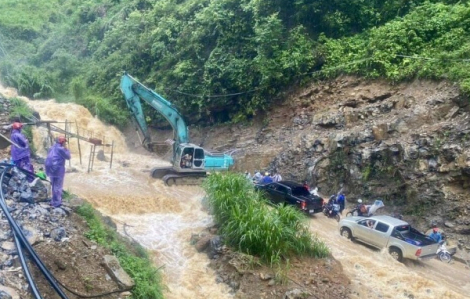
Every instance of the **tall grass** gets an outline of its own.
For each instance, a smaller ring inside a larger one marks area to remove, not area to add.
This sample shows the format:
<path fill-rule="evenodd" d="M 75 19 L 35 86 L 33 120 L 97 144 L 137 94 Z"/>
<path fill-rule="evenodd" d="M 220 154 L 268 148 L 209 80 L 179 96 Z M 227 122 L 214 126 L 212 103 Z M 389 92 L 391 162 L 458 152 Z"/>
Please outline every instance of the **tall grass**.
<path fill-rule="evenodd" d="M 327 246 L 310 233 L 306 222 L 306 218 L 301 212 L 290 206 L 278 206 L 275 210 L 269 207 L 266 200 L 260 192 L 255 191 L 252 184 L 241 175 L 227 173 L 229 174 L 213 174 L 205 182 L 203 186 L 207 194 L 209 205 L 214 215 L 215 221 L 220 225 L 220 231 L 228 244 L 242 252 L 258 256 L 263 260 L 273 265 L 279 263 L 282 259 L 286 259 L 293 255 L 306 255 L 320 258 L 325 257 L 329 254 Z"/>

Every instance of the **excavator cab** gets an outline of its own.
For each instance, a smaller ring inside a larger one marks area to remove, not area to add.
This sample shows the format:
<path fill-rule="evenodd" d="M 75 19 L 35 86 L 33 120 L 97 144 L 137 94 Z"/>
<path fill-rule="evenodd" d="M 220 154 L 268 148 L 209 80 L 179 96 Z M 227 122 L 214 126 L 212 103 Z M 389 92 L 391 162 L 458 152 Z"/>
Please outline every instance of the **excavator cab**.
<path fill-rule="evenodd" d="M 183 171 L 188 171 L 195 170 L 199 171 L 204 170 L 205 166 L 204 162 L 205 158 L 204 149 L 195 145 L 191 144 L 180 144 L 176 151 L 176 155 L 174 160 L 176 165 L 175 166 L 179 168 Z"/>

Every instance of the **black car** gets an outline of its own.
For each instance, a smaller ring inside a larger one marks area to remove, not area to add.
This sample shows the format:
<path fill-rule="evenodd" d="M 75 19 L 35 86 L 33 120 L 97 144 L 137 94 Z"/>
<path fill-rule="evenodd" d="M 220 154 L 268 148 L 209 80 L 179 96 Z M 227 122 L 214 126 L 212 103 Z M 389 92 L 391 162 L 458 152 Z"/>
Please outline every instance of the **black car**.
<path fill-rule="evenodd" d="M 320 197 L 312 194 L 301 184 L 291 181 L 279 181 L 281 182 L 276 182 L 264 184 L 256 184 L 255 187 L 257 190 L 261 190 L 265 191 L 268 197 L 273 203 L 277 204 L 284 203 L 292 205 L 297 207 L 303 211 L 311 215 L 315 213 L 322 212 L 323 208 L 323 199 Z"/>

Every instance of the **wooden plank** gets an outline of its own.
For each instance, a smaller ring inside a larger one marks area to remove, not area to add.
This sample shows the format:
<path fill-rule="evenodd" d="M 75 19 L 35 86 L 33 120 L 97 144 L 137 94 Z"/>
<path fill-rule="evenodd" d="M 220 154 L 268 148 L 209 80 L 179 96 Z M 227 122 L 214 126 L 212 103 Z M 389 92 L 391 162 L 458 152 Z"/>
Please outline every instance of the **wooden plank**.
<path fill-rule="evenodd" d="M 17 146 L 19 148 L 23 148 L 21 147 L 10 139 L 4 135 L 0 133 L 0 149 L 6 149 L 8 146 L 13 145 Z"/>

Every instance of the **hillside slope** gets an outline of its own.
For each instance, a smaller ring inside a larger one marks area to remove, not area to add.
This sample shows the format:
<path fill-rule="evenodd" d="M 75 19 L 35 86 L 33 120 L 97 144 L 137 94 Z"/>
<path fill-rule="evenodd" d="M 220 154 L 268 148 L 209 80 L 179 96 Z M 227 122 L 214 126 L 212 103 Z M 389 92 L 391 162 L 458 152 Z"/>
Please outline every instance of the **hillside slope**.
<path fill-rule="evenodd" d="M 407 218 L 425 231 L 433 221 L 443 228 L 448 235 L 469 244 L 470 222 L 467 194 L 470 183 L 470 131 L 468 101 L 459 91 L 457 87 L 447 82 L 416 81 L 412 83 L 393 86 L 381 81 L 367 81 L 352 77 L 343 77 L 335 80 L 311 85 L 294 93 L 283 103 L 269 111 L 249 125 L 237 125 L 192 131 L 193 142 L 203 142 L 205 147 L 223 150 L 236 148 L 237 171 L 278 170 L 286 179 L 307 180 L 312 185 L 318 186 L 325 195 L 336 193 L 342 186 L 351 204 L 361 197 L 369 202 L 382 197 L 389 212 L 403 213 Z"/>

